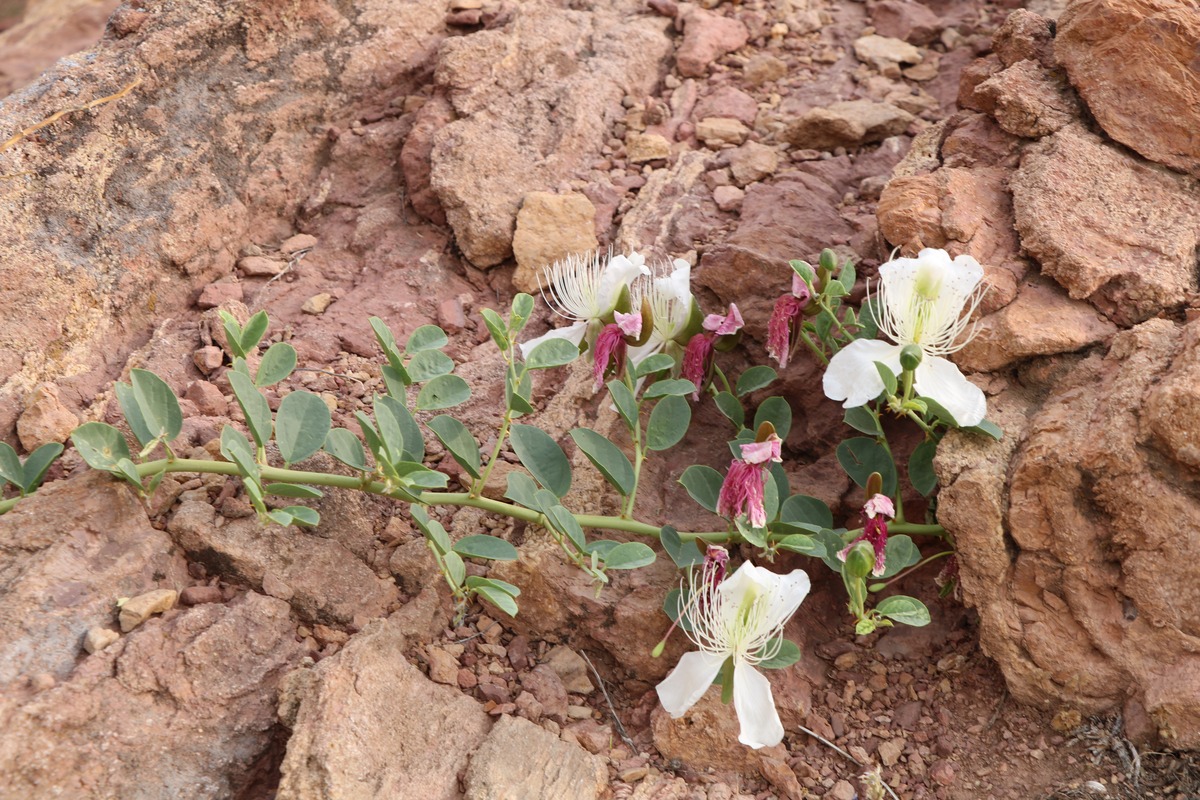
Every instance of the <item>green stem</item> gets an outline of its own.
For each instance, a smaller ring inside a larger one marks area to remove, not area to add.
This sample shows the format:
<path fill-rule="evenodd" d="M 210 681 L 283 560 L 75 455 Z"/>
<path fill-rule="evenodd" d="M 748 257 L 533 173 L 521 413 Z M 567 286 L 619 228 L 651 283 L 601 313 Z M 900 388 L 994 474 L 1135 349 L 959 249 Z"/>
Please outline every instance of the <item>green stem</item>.
<path fill-rule="evenodd" d="M 853 341 L 854 337 L 844 325 L 829 305 L 825 302 L 818 300 L 818 304 L 822 310 L 829 314 L 834 324 L 840 332 L 850 340 Z"/>
<path fill-rule="evenodd" d="M 903 525 L 905 521 L 902 498 L 902 491 L 897 487 L 894 503 L 896 512 L 895 521 L 898 524 Z M 895 459 L 887 440 L 886 435 L 883 431 L 881 422 L 879 428 L 880 432 L 876 438 L 877 442 L 884 448 L 893 465 L 895 464 Z M 871 408 L 871 412 L 877 421 L 879 421 L 879 415 L 877 410 Z"/>
<path fill-rule="evenodd" d="M 480 478 L 472 485 L 471 496 L 477 496 L 481 494 L 499 456 L 509 432 L 512 420 L 512 409 L 507 409 L 504 415 L 502 423 L 498 433 L 497 440 L 490 455 L 488 462 Z"/>
<path fill-rule="evenodd" d="M 640 480 L 641 467 L 645 459 L 645 451 L 641 444 L 641 402 L 637 399 L 634 385 L 630 385 L 631 377 L 627 374 L 624 379 L 627 386 L 634 395 L 637 408 L 637 417 L 631 427 L 632 444 L 635 458 L 633 467 L 634 475 L 634 483 L 624 505 L 621 516 L 624 520 L 632 517 Z"/>
<path fill-rule="evenodd" d="M 799 329 L 798 332 L 801 339 L 811 352 L 821 361 L 823 365 L 828 365 L 829 361 L 828 357 L 824 354 L 823 350 L 817 347 L 804 329 Z"/>
<path fill-rule="evenodd" d="M 735 394 L 726 376 L 719 366 L 714 363 L 713 368 L 715 373 L 720 380 L 726 392 L 732 395 Z"/>
<path fill-rule="evenodd" d="M 931 434 L 934 432 L 934 428 L 925 423 L 913 410 L 906 411 L 906 416 L 914 422 L 927 434 Z"/>

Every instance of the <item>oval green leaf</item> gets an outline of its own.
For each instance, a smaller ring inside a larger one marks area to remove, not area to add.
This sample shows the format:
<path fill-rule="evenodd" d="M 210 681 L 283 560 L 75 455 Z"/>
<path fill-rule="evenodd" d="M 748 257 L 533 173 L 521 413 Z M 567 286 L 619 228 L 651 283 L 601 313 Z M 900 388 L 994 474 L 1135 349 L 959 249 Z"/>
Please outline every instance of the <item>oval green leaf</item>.
<path fill-rule="evenodd" d="M 312 487 L 298 484 L 282 483 L 273 483 L 262 486 L 263 493 L 278 496 L 282 496 L 303 499 L 315 499 L 323 496 L 322 492 Z"/>
<path fill-rule="evenodd" d="M 667 379 L 654 382 L 643 394 L 643 399 L 652 399 L 657 397 L 674 396 L 687 396 L 695 393 L 698 389 L 692 381 L 683 379 Z"/>
<path fill-rule="evenodd" d="M 293 346 L 284 342 L 279 342 L 272 345 L 265 353 L 258 367 L 255 378 L 255 385 L 260 388 L 273 385 L 287 378 L 295 369 L 297 362 L 297 354 Z"/>
<path fill-rule="evenodd" d="M 757 409 L 754 420 L 753 430 L 757 431 L 763 422 L 771 422 L 779 438 L 786 440 L 791 427 L 793 415 L 789 404 L 782 396 L 772 396 L 763 401 Z"/>
<path fill-rule="evenodd" d="M 101 422 L 87 422 L 75 429 L 70 438 L 85 462 L 94 469 L 116 473 L 118 462 L 123 459 L 128 460 L 131 455 L 126 440 L 119 430 L 112 426 Z"/>
<path fill-rule="evenodd" d="M 325 443 L 331 428 L 331 416 L 328 407 L 320 397 L 308 391 L 295 391 L 282 398 L 276 415 L 275 436 L 281 455 L 287 465 L 306 459 L 319 451 Z"/>
<path fill-rule="evenodd" d="M 533 348 L 525 362 L 528 369 L 547 369 L 566 365 L 572 363 L 579 355 L 579 347 L 566 339 L 560 338 L 551 338 L 540 343 Z"/>
<path fill-rule="evenodd" d="M 897 487 L 897 476 L 895 466 L 885 447 L 872 438 L 856 437 L 842 442 L 835 451 L 839 463 L 856 484 L 865 488 L 872 472 L 879 472 L 883 479 L 883 493 L 894 498 Z"/>
<path fill-rule="evenodd" d="M 845 411 L 844 420 L 845 424 L 863 433 L 873 436 L 880 436 L 882 432 L 879 422 L 866 406 L 859 406 Z"/>
<path fill-rule="evenodd" d="M 254 385 L 248 376 L 231 370 L 227 375 L 236 398 L 243 411 L 246 423 L 257 445 L 262 447 L 270 440 L 272 432 L 272 424 L 271 411 L 266 399 Z"/>
<path fill-rule="evenodd" d="M 152 372 L 140 369 L 133 369 L 130 374 L 133 391 L 139 408 L 153 438 L 159 438 L 168 443 L 178 436 L 182 428 L 182 414 L 177 398 L 168 384 Z"/>
<path fill-rule="evenodd" d="M 777 379 L 777 373 L 773 368 L 763 365 L 758 365 L 748 369 L 739 376 L 736 386 L 736 394 L 741 397 L 759 389 L 764 388 Z"/>
<path fill-rule="evenodd" d="M 709 511 L 716 513 L 717 503 L 723 478 L 717 470 L 704 465 L 693 465 L 685 469 L 679 480 L 693 500 Z"/>
<path fill-rule="evenodd" d="M 833 515 L 828 506 L 822 501 L 813 497 L 801 495 L 793 495 L 785 501 L 781 510 L 780 519 L 787 523 L 802 523 L 815 525 L 824 528 L 833 528 Z"/>
<path fill-rule="evenodd" d="M 653 408 L 646 428 L 646 442 L 649 449 L 656 451 L 666 450 L 679 442 L 686 433 L 691 421 L 691 409 L 686 399 L 678 394 L 662 398 Z"/>
<path fill-rule="evenodd" d="M 510 434 L 513 449 L 520 461 L 540 484 L 561 498 L 569 491 L 571 483 L 571 470 L 569 462 L 561 448 L 549 435 L 537 427 L 521 424 L 512 424 Z"/>
<path fill-rule="evenodd" d="M 20 487 L 24 493 L 32 492 L 40 485 L 53 461 L 61 455 L 64 449 L 63 444 L 56 442 L 50 442 L 40 446 L 26 458 L 23 469 L 24 484 Z"/>
<path fill-rule="evenodd" d="M 909 479 L 914 488 L 924 496 L 929 496 L 936 487 L 938 479 L 933 466 L 933 461 L 938 445 L 932 440 L 925 440 L 915 448 L 909 460 L 908 467 Z"/>
<path fill-rule="evenodd" d="M 719 411 L 739 429 L 744 425 L 745 419 L 745 410 L 741 402 L 732 394 L 728 392 L 723 391 L 714 396 L 714 401 L 717 406 Z"/>
<path fill-rule="evenodd" d="M 615 445 L 606 438 L 593 430 L 578 427 L 570 432 L 572 439 L 589 460 L 601 473 L 605 479 L 623 495 L 628 496 L 632 491 L 636 481 L 633 468 L 627 456 Z"/>
<path fill-rule="evenodd" d="M 623 382 L 616 380 L 608 381 L 607 387 L 618 413 L 625 422 L 630 431 L 634 430 L 639 423 L 639 406 L 632 392 Z"/>
<path fill-rule="evenodd" d="M 760 662 L 757 667 L 765 669 L 778 669 L 787 667 L 798 662 L 802 655 L 800 647 L 789 639 L 772 638 L 763 648 L 765 652 L 776 651 L 773 656 Z"/>
<path fill-rule="evenodd" d="M 929 624 L 931 620 L 928 608 L 918 599 L 902 595 L 895 595 L 884 599 L 878 603 L 875 609 L 879 614 L 894 621 L 916 627 L 921 627 Z"/>
<path fill-rule="evenodd" d="M 352 432 L 343 428 L 336 428 L 329 431 L 324 444 L 324 449 L 330 456 L 352 468 L 362 471 L 366 470 L 365 452 L 362 444 Z"/>
<path fill-rule="evenodd" d="M 462 422 L 447 415 L 439 415 L 426 423 L 457 463 L 473 478 L 480 478 L 482 468 L 479 447 L 469 430 Z"/>
<path fill-rule="evenodd" d="M 811 536 L 803 534 L 792 534 L 777 542 L 777 546 L 782 549 L 808 556 L 820 558 L 825 558 L 828 553 L 823 543 Z"/>
<path fill-rule="evenodd" d="M 4 442 L 0 442 L 0 478 L 7 481 L 24 492 L 25 486 L 25 471 L 16 452 L 12 446 Z"/>
<path fill-rule="evenodd" d="M 488 585 L 480 585 L 473 590 L 482 598 L 485 599 L 497 608 L 512 618 L 518 614 L 518 608 L 517 604 L 511 595 L 505 592 Z"/>
<path fill-rule="evenodd" d="M 627 542 L 614 547 L 605 554 L 603 558 L 606 569 L 633 569 L 643 567 L 653 563 L 656 559 L 656 555 L 652 549 L 642 542 Z"/>
<path fill-rule="evenodd" d="M 683 541 L 674 527 L 667 525 L 660 530 L 660 540 L 664 549 L 677 567 L 684 569 L 703 562 L 705 556 L 700 550 L 696 539 Z"/>
<path fill-rule="evenodd" d="M 448 337 L 442 329 L 435 325 L 422 325 L 412 332 L 406 343 L 405 352 L 409 354 L 414 354 L 443 347 L 449 342 Z"/>
<path fill-rule="evenodd" d="M 518 559 L 518 551 L 512 544 L 505 540 L 494 536 L 486 535 L 470 535 L 461 539 L 453 545 L 453 550 L 461 556 L 501 561 L 512 561 Z"/>
<path fill-rule="evenodd" d="M 416 407 L 421 410 L 438 410 L 452 407 L 461 404 L 470 398 L 471 392 L 469 385 L 460 376 L 448 374 L 435 377 L 423 386 L 417 398 Z"/>
<path fill-rule="evenodd" d="M 637 364 L 636 369 L 636 378 L 646 377 L 675 367 L 675 359 L 669 355 L 662 353 L 656 353 L 647 357 Z"/>
<path fill-rule="evenodd" d="M 439 350 L 434 349 L 419 352 L 410 360 L 406 367 L 411 382 L 424 382 L 442 375 L 450 374 L 454 368 L 454 361 L 447 355 Z"/>
<path fill-rule="evenodd" d="M 489 332 L 498 348 L 504 351 L 508 350 L 511 343 L 503 320 L 498 313 L 489 308 L 481 308 L 480 313 Z"/>

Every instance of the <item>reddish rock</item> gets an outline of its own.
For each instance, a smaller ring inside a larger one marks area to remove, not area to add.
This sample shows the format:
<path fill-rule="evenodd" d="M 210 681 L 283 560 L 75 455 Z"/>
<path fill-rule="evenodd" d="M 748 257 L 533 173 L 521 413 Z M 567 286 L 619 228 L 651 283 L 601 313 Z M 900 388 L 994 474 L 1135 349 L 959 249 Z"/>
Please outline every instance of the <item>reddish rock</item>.
<path fill-rule="evenodd" d="M 197 306 L 202 309 L 215 308 L 229 301 L 242 301 L 244 297 L 243 285 L 239 281 L 233 280 L 221 281 L 207 285 L 201 292 L 197 301 Z"/>
<path fill-rule="evenodd" d="M 713 191 L 713 199 L 719 209 L 729 212 L 736 211 L 741 208 L 745 195 L 743 190 L 733 186 L 718 186 Z"/>
<path fill-rule="evenodd" d="M 58 388 L 51 384 L 45 384 L 36 388 L 30 395 L 26 406 L 17 421 L 16 427 L 21 446 L 28 452 L 32 452 L 42 445 L 53 442 L 64 443 L 79 424 L 79 420 L 75 413 L 66 407 L 61 400 Z"/>
<path fill-rule="evenodd" d="M 224 602 L 223 594 L 218 586 L 190 586 L 183 589 L 180 593 L 179 599 L 181 604 L 189 606 Z"/>
<path fill-rule="evenodd" d="M 745 45 L 749 39 L 749 32 L 744 23 L 738 20 L 696 7 L 691 7 L 680 16 L 683 27 L 683 40 L 676 53 L 676 64 L 678 72 L 685 77 L 704 77 L 708 72 L 710 65 L 719 58 Z"/>
<path fill-rule="evenodd" d="M 555 717 L 561 720 L 566 718 L 568 701 L 567 692 L 560 677 L 550 666 L 542 664 L 527 673 L 521 674 L 521 686 L 530 693 L 543 705 L 544 713 L 548 716 Z"/>
<path fill-rule="evenodd" d="M 184 394 L 185 398 L 192 401 L 196 406 L 198 413 L 207 416 L 224 416 L 228 409 L 228 401 L 218 388 L 210 382 L 201 380 L 190 383 Z"/>
<path fill-rule="evenodd" d="M 993 36 L 993 50 L 1005 67 L 1010 67 L 1023 60 L 1034 60 L 1047 69 L 1053 69 L 1058 66 L 1054 56 L 1054 22 L 1028 10 L 1022 8 L 1013 11 L 1004 21 Z"/>
<path fill-rule="evenodd" d="M 991 114 L 1003 129 L 1015 135 L 1030 138 L 1040 138 L 1061 129 L 1080 117 L 1081 110 L 1077 97 L 1060 72 L 1047 70 L 1035 61 L 1023 60 L 989 77 L 975 87 L 973 108 Z"/>
<path fill-rule="evenodd" d="M 537 798 L 571 798 L 575 800 L 597 800 L 608 787 L 608 773 L 604 760 L 588 753 L 577 745 L 564 741 L 548 731 L 524 719 L 506 716 L 499 719 L 486 740 L 472 756 L 465 777 L 466 796 L 476 798 L 522 797 Z"/>
<path fill-rule="evenodd" d="M 865 100 L 856 100 L 833 103 L 829 107 L 812 109 L 790 123 L 782 136 L 792 145 L 799 148 L 822 150 L 832 150 L 838 146 L 850 148 L 876 142 L 903 132 L 913 120 L 913 116 L 908 112 L 889 104 Z"/>
<path fill-rule="evenodd" d="M 210 345 L 197 349 L 193 354 L 193 362 L 199 371 L 208 376 L 222 365 L 224 358 L 224 353 L 220 347 Z"/>
<path fill-rule="evenodd" d="M 406 199 L 416 213 L 436 225 L 446 225 L 445 212 L 431 184 L 431 155 L 434 144 L 434 134 L 454 119 L 453 108 L 443 93 L 437 93 L 416 112 L 411 132 L 405 139 L 400 155 L 400 165 L 404 178 Z"/>
<path fill-rule="evenodd" d="M 1195 64 L 1200 47 L 1200 18 L 1195 3 L 1188 0 L 1078 0 L 1059 19 L 1054 47 L 1056 59 L 1067 71 L 1075 87 L 1102 128 L 1111 137 L 1153 161 L 1200 177 L 1200 72 Z"/>
<path fill-rule="evenodd" d="M 691 116 L 697 121 L 710 117 L 722 117 L 736 119 L 748 126 L 753 126 L 758 114 L 758 104 L 754 98 L 733 86 L 723 85 L 700 99 L 695 106 Z"/>
<path fill-rule="evenodd" d="M 903 40 L 915 45 L 929 45 L 938 37 L 945 26 L 941 18 L 922 3 L 903 0 L 883 0 L 870 6 L 871 20 L 878 34 Z"/>

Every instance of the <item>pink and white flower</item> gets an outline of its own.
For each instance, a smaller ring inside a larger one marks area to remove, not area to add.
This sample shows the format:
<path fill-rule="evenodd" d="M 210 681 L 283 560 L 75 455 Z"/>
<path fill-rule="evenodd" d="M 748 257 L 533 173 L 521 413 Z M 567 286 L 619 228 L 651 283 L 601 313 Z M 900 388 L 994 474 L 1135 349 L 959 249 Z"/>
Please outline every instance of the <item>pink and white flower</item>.
<path fill-rule="evenodd" d="M 746 513 L 751 527 L 760 528 L 767 524 L 764 491 L 770 462 L 781 462 L 781 439 L 773 432 L 766 440 L 741 445 L 742 458 L 732 460 L 718 496 L 717 513 L 732 519 Z"/>

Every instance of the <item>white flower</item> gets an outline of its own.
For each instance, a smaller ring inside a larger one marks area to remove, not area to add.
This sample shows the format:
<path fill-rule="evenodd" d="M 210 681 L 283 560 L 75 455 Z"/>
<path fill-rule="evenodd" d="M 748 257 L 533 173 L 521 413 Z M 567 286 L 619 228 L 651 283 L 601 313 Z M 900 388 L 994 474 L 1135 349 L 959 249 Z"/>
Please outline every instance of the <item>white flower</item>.
<path fill-rule="evenodd" d="M 640 276 L 651 274 L 642 255 L 632 251 L 628 256 L 616 255 L 602 260 L 600 253 L 574 254 L 554 263 L 545 272 L 547 286 L 543 287 L 543 295 L 554 312 L 572 321 L 567 327 L 552 330 L 541 336 L 519 345 L 526 358 L 535 346 L 551 338 L 564 338 L 577 346 L 583 342 L 590 324 L 598 330 L 600 321 L 612 314 L 623 289 Z"/>
<path fill-rule="evenodd" d="M 669 342 L 676 341 L 687 328 L 692 308 L 692 294 L 690 290 L 690 264 L 682 259 L 674 259 L 672 273 L 654 279 L 648 288 L 644 283 L 635 284 L 634 307 L 639 309 L 643 299 L 649 302 L 653 323 L 653 328 L 646 343 L 636 348 L 630 348 L 629 354 L 635 364 L 654 354 L 662 351 Z M 681 347 L 685 344 L 677 342 Z"/>
<path fill-rule="evenodd" d="M 914 386 L 918 394 L 936 401 L 952 415 L 961 427 L 980 424 L 986 413 L 986 400 L 981 390 L 967 380 L 953 363 L 944 357 L 970 342 L 971 334 L 959 341 L 983 295 L 983 269 L 974 258 L 963 254 L 953 259 L 942 249 L 923 249 L 916 258 L 897 258 L 880 266 L 875 312 L 880 332 L 895 344 L 880 340 L 856 340 L 832 357 L 823 379 L 824 392 L 832 400 L 844 401 L 844 408 L 858 407 L 878 397 L 885 387 L 873 362 L 882 362 L 897 375 L 901 374 L 900 354 L 905 345 L 915 344 L 922 350 L 922 360 L 914 371 Z"/>
<path fill-rule="evenodd" d="M 776 655 L 784 624 L 795 612 L 809 591 L 810 581 L 804 570 L 796 570 L 787 575 L 780 575 L 746 562 L 729 578 L 715 585 L 692 586 L 693 594 L 700 592 L 689 608 L 688 616 L 692 629 L 688 634 L 701 650 L 685 653 L 671 673 L 656 688 L 664 709 L 674 718 L 681 716 L 705 694 L 728 659 L 733 659 L 733 701 L 741 726 L 739 741 L 753 748 L 776 745 L 782 741 L 784 730 L 774 703 L 769 681 L 755 666 Z"/>

